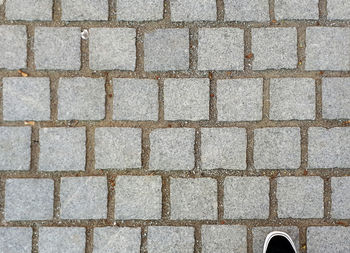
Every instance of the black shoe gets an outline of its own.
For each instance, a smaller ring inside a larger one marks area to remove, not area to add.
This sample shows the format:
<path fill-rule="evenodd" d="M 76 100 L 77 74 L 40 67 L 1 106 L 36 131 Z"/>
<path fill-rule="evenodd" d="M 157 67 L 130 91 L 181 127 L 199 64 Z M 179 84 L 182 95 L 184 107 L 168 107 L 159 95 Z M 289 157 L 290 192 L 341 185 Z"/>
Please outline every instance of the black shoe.
<path fill-rule="evenodd" d="M 265 240 L 263 251 L 263 253 L 297 253 L 295 246 L 292 240 L 289 235 L 283 232 L 277 231 L 275 231 L 268 234 Z"/>

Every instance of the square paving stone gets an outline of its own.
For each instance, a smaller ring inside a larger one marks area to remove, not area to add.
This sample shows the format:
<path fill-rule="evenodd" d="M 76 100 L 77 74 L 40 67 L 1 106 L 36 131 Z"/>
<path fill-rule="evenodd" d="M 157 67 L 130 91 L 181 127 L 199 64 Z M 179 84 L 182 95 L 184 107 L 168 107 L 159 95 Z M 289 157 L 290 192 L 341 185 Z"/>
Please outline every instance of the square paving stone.
<path fill-rule="evenodd" d="M 270 189 L 269 180 L 267 177 L 227 177 L 224 182 L 224 219 L 267 219 L 269 215 L 269 193 Z"/>
<path fill-rule="evenodd" d="M 32 251 L 32 228 L 28 227 L 1 227 L 0 230 L 0 252 L 7 253 L 31 253 Z"/>
<path fill-rule="evenodd" d="M 328 0 L 327 3 L 327 19 L 332 20 L 349 20 L 350 18 L 350 1 L 346 0 Z"/>
<path fill-rule="evenodd" d="M 171 20 L 174 22 L 185 21 L 189 22 L 194 21 L 216 21 L 217 16 L 216 13 L 217 9 L 216 4 L 216 0 L 203 0 L 199 1 L 187 0 L 170 0 L 171 14 Z"/>
<path fill-rule="evenodd" d="M 277 179 L 277 190 L 276 195 L 278 203 L 278 218 L 322 218 L 324 215 L 323 193 L 324 183 L 321 177 L 281 177 Z"/>
<path fill-rule="evenodd" d="M 255 21 L 262 22 L 270 20 L 269 15 L 269 5 L 268 1 L 258 0 L 224 0 L 225 12 L 225 21 Z"/>
<path fill-rule="evenodd" d="M 12 220 L 18 221 L 23 220 L 48 220 L 53 218 L 54 185 L 53 179 L 31 179 L 27 178 L 25 179 L 7 179 L 5 186 L 5 220 L 9 221 Z"/>
<path fill-rule="evenodd" d="M 19 20 L 34 21 L 38 20 L 43 21 L 48 21 L 52 20 L 53 6 L 53 0 L 24 0 L 26 1 L 20 0 L 6 0 L 6 4 L 5 13 L 6 19 L 11 20 Z"/>
<path fill-rule="evenodd" d="M 350 177 L 332 177 L 331 179 L 332 195 L 332 207 L 331 214 L 332 218 L 341 219 L 349 219 L 350 217 L 350 190 L 349 192 L 350 186 Z"/>
<path fill-rule="evenodd" d="M 44 171 L 72 171 L 85 170 L 86 146 L 85 147 L 86 140 L 85 127 L 73 128 L 60 128 L 41 128 L 39 131 L 40 151 L 39 158 L 39 170 Z"/>
<path fill-rule="evenodd" d="M 307 245 L 308 253 L 317 253 L 324 252 L 331 253 L 350 252 L 350 227 L 332 226 L 325 226 L 323 227 L 309 227 L 307 230 Z"/>
<path fill-rule="evenodd" d="M 319 18 L 319 15 L 318 0 L 310 0 L 306 1 L 292 0 L 275 0 L 275 15 L 277 20 L 290 19 L 312 19 L 314 20 Z"/>
<path fill-rule="evenodd" d="M 126 21 L 144 21 L 159 20 L 163 19 L 163 9 L 164 5 L 163 0 L 116 0 L 117 20 Z"/>
<path fill-rule="evenodd" d="M 73 0 L 75 1 L 69 0 L 61 0 L 62 18 L 60 19 L 67 21 L 72 21 L 93 20 L 108 20 L 108 0 Z"/>

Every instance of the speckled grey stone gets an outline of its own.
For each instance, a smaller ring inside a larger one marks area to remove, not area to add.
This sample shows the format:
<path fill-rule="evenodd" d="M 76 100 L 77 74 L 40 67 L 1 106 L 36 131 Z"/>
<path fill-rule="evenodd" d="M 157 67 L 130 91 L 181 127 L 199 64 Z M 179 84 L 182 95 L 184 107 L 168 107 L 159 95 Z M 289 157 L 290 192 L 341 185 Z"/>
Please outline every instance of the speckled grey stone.
<path fill-rule="evenodd" d="M 318 127 L 314 128 L 309 128 L 308 137 L 309 142 L 308 147 L 308 164 L 309 168 L 350 168 L 350 127 L 338 127 L 329 129 Z"/>
<path fill-rule="evenodd" d="M 315 80 L 310 78 L 281 78 L 279 79 L 271 79 L 270 84 L 270 119 L 275 120 L 311 120 L 315 119 L 316 96 L 315 91 Z"/>
<path fill-rule="evenodd" d="M 245 226 L 240 226 L 218 225 L 203 225 L 201 230 L 202 244 L 202 252 L 205 253 L 219 252 L 222 253 L 233 253 L 231 252 L 240 253 L 247 253 L 247 230 Z"/>
<path fill-rule="evenodd" d="M 137 128 L 112 128 L 96 128 L 95 133 L 95 149 L 96 169 L 107 169 L 111 168 L 116 169 L 120 169 L 141 168 L 141 129 Z"/>
<path fill-rule="evenodd" d="M 108 0 L 73 0 L 75 1 L 69 0 L 61 0 L 62 20 L 69 21 L 74 20 L 72 21 L 91 20 L 108 20 Z"/>
<path fill-rule="evenodd" d="M 326 226 L 322 227 L 308 227 L 307 232 L 307 253 L 315 253 L 324 252 L 331 253 L 350 252 L 350 227 L 332 226 Z"/>
<path fill-rule="evenodd" d="M 148 232 L 147 245 L 148 253 L 162 253 L 166 252 L 173 253 L 177 252 L 186 253 L 190 253 L 194 252 L 194 241 L 195 243 L 194 234 L 194 227 L 186 227 L 164 226 L 148 226 Z"/>
<path fill-rule="evenodd" d="M 141 228 L 117 227 L 95 227 L 94 230 L 94 234 L 93 253 L 114 253 L 116 252 L 121 253 L 139 253 L 141 245 Z"/>
<path fill-rule="evenodd" d="M 349 20 L 350 18 L 350 1 L 346 0 L 328 0 L 327 3 L 327 19 L 332 20 Z"/>
<path fill-rule="evenodd" d="M 216 21 L 217 16 L 216 13 L 217 10 L 216 5 L 216 0 L 203 0 L 199 1 L 187 0 L 170 0 L 171 14 L 171 19 L 173 22 L 186 21 L 190 22 L 193 21 Z"/>
<path fill-rule="evenodd" d="M 75 78 L 62 78 L 59 80 L 58 91 L 58 120 L 70 120 L 74 119 L 81 120 L 101 120 L 105 118 L 105 98 L 106 94 L 105 89 L 105 82 L 104 78 L 90 78 L 79 77 Z"/>
<path fill-rule="evenodd" d="M 267 219 L 269 215 L 269 190 L 270 192 L 269 179 L 266 177 L 226 177 L 224 184 L 224 219 Z"/>
<path fill-rule="evenodd" d="M 298 63 L 297 52 L 297 32 L 296 28 L 252 28 L 252 52 L 254 55 L 254 60 L 252 66 L 253 70 L 278 69 L 295 69 Z"/>
<path fill-rule="evenodd" d="M 217 80 L 217 101 L 218 121 L 256 121 L 262 119 L 263 95 L 263 79 L 231 79 L 229 80 Z"/>
<path fill-rule="evenodd" d="M 158 88 L 157 81 L 152 79 L 137 79 L 119 78 L 117 79 L 113 79 L 114 105 L 113 112 L 113 120 L 149 121 L 154 121 L 158 120 Z"/>
<path fill-rule="evenodd" d="M 163 12 L 164 0 L 116 0 L 117 16 L 117 20 L 134 21 L 144 21 L 159 20 L 163 19 Z"/>
<path fill-rule="evenodd" d="M 136 30 L 132 28 L 92 28 L 88 30 L 90 31 L 89 46 L 90 68 L 94 70 L 131 70 L 131 71 L 135 70 L 136 60 Z"/>
<path fill-rule="evenodd" d="M 60 128 L 41 128 L 39 131 L 40 151 L 39 158 L 39 170 L 44 171 L 72 171 L 85 170 L 85 165 L 86 149 L 85 145 L 86 141 L 85 128 L 81 127 L 77 128 Z"/>
<path fill-rule="evenodd" d="M 296 169 L 300 167 L 301 161 L 301 148 L 300 144 L 301 140 L 300 129 L 295 127 L 286 127 L 282 128 L 266 128 L 256 129 L 254 132 L 254 163 L 255 169 Z"/>
<path fill-rule="evenodd" d="M 341 219 L 349 219 L 350 217 L 350 177 L 332 177 L 331 179 L 332 195 L 332 204 L 331 214 L 332 218 Z"/>
<path fill-rule="evenodd" d="M 29 170 L 30 166 L 31 154 L 31 127 L 0 127 L 0 171 L 9 170 Z"/>
<path fill-rule="evenodd" d="M 53 179 L 33 179 L 27 178 L 25 179 L 7 179 L 5 186 L 5 220 L 9 221 L 12 220 L 49 220 L 53 218 L 54 185 Z"/>
<path fill-rule="evenodd" d="M 32 228 L 28 227 L 1 227 L 0 230 L 0 252 L 13 253 L 31 253 L 32 251 Z M 1 0 L 0 3 L 1 5 Z"/>
<path fill-rule="evenodd" d="M 5 25 L 1 25 L 0 28 L 0 69 L 4 68 L 5 69 L 10 69 L 10 70 L 14 69 L 25 68 L 27 65 L 27 38 L 26 27 L 21 25 L 15 26 Z"/>
<path fill-rule="evenodd" d="M 145 71 L 159 71 L 182 70 L 187 70 L 189 67 L 189 31 L 188 27 L 183 29 L 159 29 L 145 34 L 144 45 L 144 67 Z"/>
<path fill-rule="evenodd" d="M 39 240 L 38 244 L 39 252 L 43 252 L 58 253 L 62 252 L 79 253 L 85 253 L 85 228 L 81 227 L 39 227 Z"/>
<path fill-rule="evenodd" d="M 278 203 L 278 208 L 277 212 L 279 218 L 322 218 L 324 215 L 323 193 L 324 183 L 321 177 L 281 177 L 277 179 L 277 189 L 276 196 Z"/>
<path fill-rule="evenodd" d="M 323 118 L 330 119 L 350 119 L 350 78 L 324 78 L 322 81 L 322 112 Z"/>
<path fill-rule="evenodd" d="M 267 0 L 224 0 L 225 12 L 225 21 L 255 21 L 262 22 L 270 20 L 269 15 L 269 4 Z"/>
<path fill-rule="evenodd" d="M 334 70 L 338 71 L 343 70 L 350 70 L 350 28 L 332 27 L 308 27 L 306 30 L 306 61 L 305 66 L 306 70 Z"/>
<path fill-rule="evenodd" d="M 198 70 L 243 70 L 244 66 L 244 45 L 243 38 L 244 32 L 242 29 L 234 28 L 203 28 L 199 29 L 198 48 Z"/>
<path fill-rule="evenodd" d="M 164 84 L 164 116 L 165 120 L 209 120 L 209 87 L 210 83 L 209 79 L 201 78 L 192 78 L 190 79 L 165 79 Z"/>
<path fill-rule="evenodd" d="M 246 168 L 246 149 L 247 145 L 246 130 L 243 128 L 201 128 L 201 157 L 202 169 L 218 169 L 245 170 Z"/>
<path fill-rule="evenodd" d="M 52 20 L 53 6 L 53 0 L 24 0 L 26 1 L 20 0 L 6 0 L 6 4 L 5 13 L 6 19 L 11 20 L 21 20 L 34 21 L 32 20 L 48 21 Z"/>
<path fill-rule="evenodd" d="M 50 82 L 49 78 L 31 78 L 12 77 L 8 78 L 3 78 L 3 114 L 4 120 L 10 121 L 23 120 L 34 120 L 38 121 L 43 120 L 50 120 Z"/>
<path fill-rule="evenodd" d="M 195 130 L 190 128 L 170 128 L 166 129 L 159 129 L 153 130 L 150 134 L 150 159 L 149 164 L 150 170 L 190 170 L 194 168 L 194 148 Z"/>
<path fill-rule="evenodd" d="M 170 187 L 171 219 L 176 220 L 217 220 L 217 183 L 215 179 L 209 178 L 198 178 L 194 179 L 188 178 L 171 178 L 170 183 Z"/>
<path fill-rule="evenodd" d="M 94 176 L 95 177 L 65 177 L 61 178 L 60 193 L 61 215 L 61 219 L 105 219 L 107 216 L 107 197 L 108 193 L 107 184 L 107 178 Z"/>
<path fill-rule="evenodd" d="M 310 0 L 306 1 L 292 0 L 275 0 L 275 16 L 277 20 L 290 19 L 310 19 L 314 20 L 319 18 L 319 15 L 318 0 Z"/>

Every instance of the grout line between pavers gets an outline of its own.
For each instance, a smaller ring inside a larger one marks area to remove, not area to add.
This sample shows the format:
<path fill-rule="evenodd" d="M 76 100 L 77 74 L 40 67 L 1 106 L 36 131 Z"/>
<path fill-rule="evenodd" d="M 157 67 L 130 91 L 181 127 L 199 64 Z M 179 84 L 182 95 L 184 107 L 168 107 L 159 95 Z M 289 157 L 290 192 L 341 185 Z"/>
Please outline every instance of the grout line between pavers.
<path fill-rule="evenodd" d="M 1 177 L 0 178 L 0 225 L 3 225 L 5 222 L 5 184 L 6 182 L 5 178 Z"/>
<path fill-rule="evenodd" d="M 269 220 L 278 220 L 278 210 L 277 191 L 277 179 L 276 181 L 277 174 L 275 174 L 275 175 L 269 178 L 270 184 L 270 189 L 269 196 L 270 200 L 269 205 L 270 206 L 269 211 Z"/>
<path fill-rule="evenodd" d="M 331 186 L 331 178 L 327 177 L 322 179 L 324 179 L 324 192 L 323 196 L 324 206 L 324 218 L 329 220 L 330 218 L 331 220 L 331 211 L 332 199 L 331 195 L 332 191 Z"/>
<path fill-rule="evenodd" d="M 163 18 L 163 21 L 167 23 L 170 23 L 171 21 L 171 15 L 170 0 L 164 0 Z"/>
<path fill-rule="evenodd" d="M 56 75 L 51 75 L 50 78 L 50 120 L 55 122 L 58 118 L 58 95 L 59 77 Z"/>
<path fill-rule="evenodd" d="M 0 78 L 0 125 L 3 121 L 3 78 Z"/>
<path fill-rule="evenodd" d="M 253 253 L 253 237 L 252 228 L 254 228 L 248 225 L 247 228 L 247 253 Z"/>
<path fill-rule="evenodd" d="M 217 22 L 222 22 L 224 21 L 225 13 L 224 0 L 216 0 L 217 14 Z"/>
<path fill-rule="evenodd" d="M 201 171 L 201 135 L 201 129 L 199 128 L 195 128 L 194 148 L 194 166 L 193 170 L 196 174 L 197 173 Z"/>
<path fill-rule="evenodd" d="M 164 79 L 158 78 L 158 122 L 164 122 L 164 116 L 165 118 L 164 111 Z"/>
<path fill-rule="evenodd" d="M 34 52 L 34 43 L 35 29 L 35 25 L 33 24 L 28 24 L 27 27 L 27 66 L 26 70 L 31 71 L 35 71 Z"/>
<path fill-rule="evenodd" d="M 108 121 L 112 121 L 113 119 L 113 109 L 114 95 L 113 80 L 107 72 L 105 74 L 105 80 L 106 78 L 105 85 L 106 98 L 105 101 L 105 120 Z"/>
<path fill-rule="evenodd" d="M 40 152 L 39 137 L 39 128 L 40 126 L 36 123 L 32 126 L 31 131 L 32 129 L 31 136 L 31 153 L 30 166 L 30 170 L 28 171 L 34 172 L 38 172 L 39 168 L 39 156 Z"/>
<path fill-rule="evenodd" d="M 33 224 L 32 227 L 32 253 L 38 253 L 39 251 L 39 228 L 37 224 Z"/>
<path fill-rule="evenodd" d="M 195 72 L 197 70 L 198 66 L 198 28 L 196 27 L 190 27 L 189 30 L 189 69 L 191 72 Z"/>
<path fill-rule="evenodd" d="M 319 0 L 319 6 L 318 4 L 319 10 L 319 21 L 320 25 L 324 25 L 326 23 L 327 19 L 327 0 Z"/>
<path fill-rule="evenodd" d="M 202 225 L 200 224 L 196 224 L 194 227 L 194 253 L 201 253 L 202 251 L 202 244 L 201 231 Z"/>
<path fill-rule="evenodd" d="M 82 72 L 89 71 L 89 38 L 85 39 L 81 38 L 80 41 L 81 65 L 80 71 Z M 88 27 L 83 26 L 79 29 L 81 29 L 81 32 L 86 29 L 87 30 L 89 30 Z"/>
<path fill-rule="evenodd" d="M 218 177 L 217 182 L 217 199 L 218 207 L 217 205 L 218 211 L 218 221 L 220 224 L 224 224 L 224 183 L 225 177 Z"/>
<path fill-rule="evenodd" d="M 244 71 L 247 72 L 252 70 L 252 65 L 254 57 L 254 56 L 252 52 L 252 37 L 251 28 L 247 28 L 245 29 L 244 30 Z"/>
<path fill-rule="evenodd" d="M 135 72 L 143 72 L 144 70 L 144 47 L 145 31 L 143 27 L 141 26 L 136 29 L 136 63 Z"/>
<path fill-rule="evenodd" d="M 56 178 L 52 178 L 54 179 L 54 197 L 53 216 L 53 220 L 55 221 L 59 221 L 60 219 L 60 187 L 61 181 L 60 177 Z"/>
<path fill-rule="evenodd" d="M 162 176 L 162 219 L 160 220 L 165 221 L 169 221 L 170 219 L 170 177 L 168 176 Z"/>
<path fill-rule="evenodd" d="M 115 191 L 116 177 L 117 176 L 108 174 L 107 177 L 108 194 L 107 201 L 107 219 L 109 224 L 114 224 L 115 216 Z"/>
<path fill-rule="evenodd" d="M 142 226 L 141 227 L 141 238 L 140 253 L 145 253 L 149 252 L 147 250 L 147 241 L 148 227 Z"/>
<path fill-rule="evenodd" d="M 141 147 L 142 145 L 141 160 L 141 166 L 143 170 L 149 170 L 149 166 L 150 150 L 150 129 L 146 128 L 143 128 L 142 131 L 142 140 Z"/>
<path fill-rule="evenodd" d="M 299 247 L 300 253 L 306 253 L 307 251 L 307 226 L 298 226 L 299 234 Z"/>
<path fill-rule="evenodd" d="M 304 171 L 303 172 L 303 175 L 307 175 L 308 163 L 308 127 L 303 127 L 303 125 L 300 129 L 301 139 L 301 144 L 300 142 L 301 148 L 301 159 L 300 170 Z"/>
<path fill-rule="evenodd" d="M 272 81 L 268 78 L 263 78 L 263 95 L 262 100 L 263 98 L 262 115 L 262 121 L 264 122 L 268 122 L 270 119 L 270 81 Z"/>
<path fill-rule="evenodd" d="M 268 0 L 269 6 L 269 12 L 270 22 L 275 23 L 276 23 L 275 10 L 275 0 Z"/>
<path fill-rule="evenodd" d="M 86 236 L 85 253 L 92 253 L 93 251 L 93 228 L 92 226 L 88 226 L 87 225 L 85 234 Z"/>
<path fill-rule="evenodd" d="M 217 103 L 217 80 L 214 75 L 213 72 L 209 72 L 208 76 L 210 81 L 209 88 L 209 97 L 210 95 L 209 102 L 209 122 L 213 122 L 213 123 L 217 122 L 218 118 Z"/>
<path fill-rule="evenodd" d="M 86 158 L 85 171 L 87 172 L 91 172 L 95 170 L 95 127 L 93 126 L 87 125 L 86 128 Z"/>
<path fill-rule="evenodd" d="M 61 0 L 53 0 L 53 22 L 60 22 L 61 20 L 62 13 L 61 4 Z"/>
<path fill-rule="evenodd" d="M 247 171 L 254 171 L 254 129 L 250 128 L 252 127 L 248 127 L 246 128 L 247 140 L 246 158 L 246 161 Z"/>
<path fill-rule="evenodd" d="M 316 102 L 315 109 L 316 113 L 315 120 L 318 121 L 322 121 L 322 86 L 322 80 L 323 79 L 319 78 L 315 80 L 315 86 Z"/>
<path fill-rule="evenodd" d="M 305 49 L 306 43 L 306 27 L 302 27 L 304 26 L 300 27 L 297 27 L 297 48 L 298 64 L 297 68 L 302 71 L 305 71 L 305 67 L 306 53 Z"/>
<path fill-rule="evenodd" d="M 116 11 L 116 1 L 114 0 L 108 0 L 108 21 L 112 21 L 112 22 L 116 21 L 117 12 Z"/>

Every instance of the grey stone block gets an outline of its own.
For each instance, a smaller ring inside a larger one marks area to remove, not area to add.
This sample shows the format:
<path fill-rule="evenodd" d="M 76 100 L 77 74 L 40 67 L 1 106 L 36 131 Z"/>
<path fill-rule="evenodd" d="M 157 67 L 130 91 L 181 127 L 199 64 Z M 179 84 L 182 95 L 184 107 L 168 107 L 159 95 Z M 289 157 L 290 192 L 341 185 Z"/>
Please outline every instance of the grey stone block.
<path fill-rule="evenodd" d="M 217 220 L 217 183 L 215 179 L 209 178 L 198 178 L 194 179 L 186 178 L 171 178 L 170 183 L 170 191 L 171 213 L 171 219 L 176 220 Z"/>
<path fill-rule="evenodd" d="M 306 29 L 306 59 L 305 66 L 306 70 L 333 70 L 337 71 L 346 70 L 350 70 L 350 28 L 332 27 L 310 27 Z"/>
<path fill-rule="evenodd" d="M 300 144 L 301 140 L 300 129 L 295 127 L 286 127 L 282 128 L 266 128 L 256 129 L 254 132 L 254 163 L 255 169 L 296 169 L 300 167 L 301 161 L 301 148 Z"/>
<path fill-rule="evenodd" d="M 217 16 L 216 13 L 217 10 L 216 5 L 216 0 L 204 0 L 200 1 L 186 0 L 170 0 L 171 14 L 171 20 L 174 22 L 185 21 L 189 22 L 194 21 L 216 21 Z"/>
<path fill-rule="evenodd" d="M 279 218 L 322 218 L 324 215 L 323 193 L 324 183 L 321 177 L 281 177 L 277 179 L 277 190 L 276 195 L 278 203 L 278 210 L 277 210 Z"/>
<path fill-rule="evenodd" d="M 135 128 L 97 128 L 95 131 L 95 149 L 96 169 L 107 169 L 111 168 L 116 169 L 120 169 L 141 168 L 141 129 Z"/>
<path fill-rule="evenodd" d="M 5 69 L 11 69 L 9 70 L 16 69 L 25 68 L 27 65 L 27 38 L 26 27 L 19 25 L 20 26 L 1 25 L 0 28 L 0 69 L 4 68 Z"/>
<path fill-rule="evenodd" d="M 164 84 L 164 116 L 165 120 L 209 120 L 209 79 L 204 79 L 192 78 L 190 79 L 165 79 Z"/>
<path fill-rule="evenodd" d="M 323 118 L 330 119 L 350 119 L 350 78 L 324 78 L 322 81 L 322 112 Z"/>
<path fill-rule="evenodd" d="M 50 82 L 49 78 L 23 78 L 12 77 L 8 78 L 3 78 L 3 114 L 4 120 L 10 121 L 23 120 L 34 120 L 38 121 L 45 120 L 50 120 Z"/>
<path fill-rule="evenodd" d="M 308 253 L 315 253 L 324 252 L 331 253 L 350 252 L 350 227 L 332 226 L 323 227 L 308 227 L 307 232 L 307 243 Z"/>
<path fill-rule="evenodd" d="M 309 168 L 350 168 L 350 127 L 341 127 L 328 129 L 324 128 L 317 127 L 315 128 L 309 128 L 308 137 L 309 142 L 308 147 L 308 164 Z"/>
<path fill-rule="evenodd" d="M 114 95 L 113 120 L 149 121 L 158 121 L 158 86 L 156 80 L 148 79 L 137 79 L 119 78 L 117 79 L 113 79 L 113 85 Z"/>
<path fill-rule="evenodd" d="M 32 21 L 37 20 L 44 21 L 48 21 L 52 20 L 53 6 L 53 0 L 25 0 L 27 1 L 19 0 L 6 0 L 5 17 L 9 20 L 21 20 Z"/>
<path fill-rule="evenodd" d="M 19 253 L 17 252 L 26 253 L 31 253 L 32 251 L 32 228 L 28 227 L 1 227 L 0 230 L 0 252 L 13 253 Z M 1 5 L 1 0 L 0 3 Z"/>
<path fill-rule="evenodd" d="M 297 52 L 297 33 L 296 28 L 252 28 L 252 52 L 254 55 L 254 59 L 252 68 L 255 70 L 276 69 L 295 69 L 298 63 Z"/>
<path fill-rule="evenodd" d="M 31 154 L 31 127 L 0 127 L 0 171 L 9 170 L 29 170 L 30 166 Z"/>
<path fill-rule="evenodd" d="M 78 128 L 41 128 L 39 131 L 40 145 L 39 166 L 39 170 L 44 171 L 72 171 L 85 170 L 86 147 L 85 146 L 86 141 L 85 128 L 80 127 Z"/>
<path fill-rule="evenodd" d="M 163 19 L 163 5 L 164 7 L 163 0 L 116 0 L 117 16 L 117 20 L 126 21 L 144 21 L 159 20 Z"/>
<path fill-rule="evenodd" d="M 53 218 L 54 185 L 53 179 L 27 179 L 7 179 L 5 186 L 5 220 L 48 220 Z"/>
<path fill-rule="evenodd" d="M 105 115 L 105 98 L 106 94 L 105 89 L 105 82 L 104 78 L 90 78 L 79 77 L 75 78 L 62 78 L 59 80 L 58 93 L 58 120 L 70 120 L 74 119 L 81 120 L 100 120 L 104 119 Z"/>
<path fill-rule="evenodd" d="M 188 27 L 184 29 L 161 29 L 150 32 L 145 34 L 144 47 L 144 67 L 145 71 L 160 71 L 183 70 L 187 70 L 189 67 L 189 32 Z"/>
<path fill-rule="evenodd" d="M 334 177 L 331 179 L 332 195 L 332 207 L 331 214 L 332 218 L 341 219 L 349 219 L 350 217 L 350 190 L 349 192 L 350 186 L 350 177 Z"/>
<path fill-rule="evenodd" d="M 162 194 L 161 190 L 162 186 L 162 180 L 160 176 L 119 176 L 116 178 L 115 189 L 115 219 L 120 220 L 141 219 L 148 220 L 161 218 L 162 208 Z"/>
<path fill-rule="evenodd" d="M 259 0 L 247 0 L 243 1 L 239 0 L 224 0 L 225 12 L 225 21 L 255 21 L 262 22 L 270 20 L 269 15 L 269 5 L 268 1 L 264 0 L 265 1 Z"/>
<path fill-rule="evenodd" d="M 310 78 L 281 78 L 279 79 L 271 79 L 270 84 L 270 119 L 275 120 L 311 120 L 315 119 L 316 96 L 315 91 L 315 80 Z"/>
<path fill-rule="evenodd" d="M 246 130 L 242 128 L 201 128 L 201 159 L 202 169 L 216 169 L 223 168 L 221 169 L 246 170 L 246 149 L 247 145 Z"/>
<path fill-rule="evenodd" d="M 270 192 L 269 179 L 266 177 L 227 177 L 224 182 L 224 219 L 267 219 L 269 215 L 269 190 Z"/>
<path fill-rule="evenodd" d="M 194 227 L 186 227 L 164 226 L 148 226 L 148 232 L 147 245 L 148 253 L 156 253 L 173 252 L 177 252 L 190 253 L 194 251 Z"/>
<path fill-rule="evenodd" d="M 62 18 L 60 19 L 67 21 L 72 21 L 93 20 L 108 20 L 108 0 L 73 0 L 75 1 L 67 0 L 61 0 Z"/>
<path fill-rule="evenodd" d="M 350 2 L 346 0 L 328 0 L 327 3 L 327 18 L 330 20 L 349 20 L 350 18 Z"/>
<path fill-rule="evenodd" d="M 58 253 L 62 252 L 79 253 L 85 253 L 85 228 L 81 227 L 39 227 L 39 240 L 38 244 L 39 252 L 43 252 Z"/>
<path fill-rule="evenodd" d="M 262 119 L 263 93 L 263 79 L 231 79 L 229 80 L 217 80 L 217 101 L 218 121 L 256 121 Z"/>
<path fill-rule="evenodd" d="M 37 69 L 60 70 L 79 70 L 81 65 L 81 58 L 80 45 L 81 39 L 80 28 L 74 27 L 35 27 L 34 48 L 34 53 L 35 65 Z"/>
<path fill-rule="evenodd" d="M 65 177 L 61 178 L 60 193 L 61 209 L 61 219 L 105 219 L 107 216 L 107 197 L 108 193 L 107 184 L 107 178 L 94 176 L 95 177 Z"/>
<path fill-rule="evenodd" d="M 136 60 L 136 30 L 132 28 L 91 28 L 90 31 L 89 46 L 90 68 L 94 70 L 115 70 L 113 69 L 122 70 L 135 70 Z"/>
<path fill-rule="evenodd" d="M 233 253 L 231 252 L 240 253 L 247 253 L 247 230 L 245 226 L 240 226 L 218 225 L 203 225 L 201 230 L 202 242 L 202 252 L 205 253 L 219 252 L 222 253 Z"/>
<path fill-rule="evenodd" d="M 195 130 L 190 128 L 172 128 L 168 129 L 157 129 L 152 131 L 150 135 L 150 159 L 149 164 L 150 170 L 190 170 L 194 168 L 194 148 Z"/>
<path fill-rule="evenodd" d="M 115 227 L 95 227 L 94 230 L 94 234 L 93 253 L 113 253 L 117 252 L 122 253 L 136 253 L 140 252 L 141 242 L 141 228 Z"/>
<path fill-rule="evenodd" d="M 244 32 L 242 29 L 234 28 L 203 28 L 199 29 L 198 50 L 198 70 L 243 70 L 244 64 L 244 45 L 243 38 Z"/>
<path fill-rule="evenodd" d="M 310 19 L 314 20 L 319 18 L 319 15 L 318 0 L 299 1 L 297 0 L 275 0 L 275 16 L 277 20 L 290 19 Z"/>

